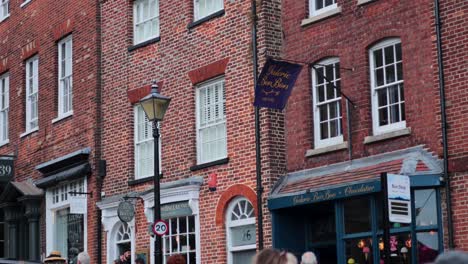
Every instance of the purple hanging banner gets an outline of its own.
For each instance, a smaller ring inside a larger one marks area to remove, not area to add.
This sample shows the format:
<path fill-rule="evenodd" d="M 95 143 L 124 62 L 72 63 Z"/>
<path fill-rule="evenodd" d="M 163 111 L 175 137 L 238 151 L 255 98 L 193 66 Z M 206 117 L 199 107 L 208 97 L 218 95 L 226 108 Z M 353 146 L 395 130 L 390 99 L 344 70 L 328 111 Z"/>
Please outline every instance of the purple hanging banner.
<path fill-rule="evenodd" d="M 291 93 L 292 89 L 297 78 L 302 69 L 302 65 L 287 62 L 268 59 L 265 64 L 258 78 L 257 85 L 255 91 L 255 97 L 254 106 L 259 107 L 263 107 L 283 110 Z"/>

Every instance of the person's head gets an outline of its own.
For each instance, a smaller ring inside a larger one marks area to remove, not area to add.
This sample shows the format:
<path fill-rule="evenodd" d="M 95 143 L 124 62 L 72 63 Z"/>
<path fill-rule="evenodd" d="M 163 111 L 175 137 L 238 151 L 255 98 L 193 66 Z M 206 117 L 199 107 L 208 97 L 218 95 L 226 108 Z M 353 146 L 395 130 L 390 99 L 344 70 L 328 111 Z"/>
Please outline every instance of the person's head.
<path fill-rule="evenodd" d="M 312 252 L 308 251 L 303 254 L 301 260 L 301 264 L 317 264 L 317 260 L 315 254 Z"/>
<path fill-rule="evenodd" d="M 256 255 L 253 260 L 253 264 L 288 264 L 288 261 L 287 252 L 281 252 L 275 249 L 269 249 L 264 249 L 256 254 Z"/>
<path fill-rule="evenodd" d="M 468 263 L 468 253 L 463 252 L 459 251 L 449 251 L 442 254 L 437 257 L 434 263 L 437 264 L 464 264 Z"/>
<path fill-rule="evenodd" d="M 174 255 L 170 256 L 167 260 L 167 264 L 186 264 L 186 262 L 185 258 L 181 255 Z"/>
<path fill-rule="evenodd" d="M 90 257 L 87 252 L 82 252 L 78 254 L 77 260 L 77 264 L 90 264 Z"/>
<path fill-rule="evenodd" d="M 298 264 L 298 260 L 297 259 L 293 254 L 288 252 L 286 255 L 287 259 L 287 264 Z"/>
<path fill-rule="evenodd" d="M 52 251 L 49 256 L 48 256 L 44 259 L 44 263 L 47 264 L 65 264 L 66 262 L 66 260 L 65 259 L 61 257 L 61 253 L 58 251 Z"/>
<path fill-rule="evenodd" d="M 132 251 L 128 250 L 124 252 L 124 256 L 126 260 L 127 258 L 127 260 L 131 258 L 131 252 Z"/>
<path fill-rule="evenodd" d="M 135 264 L 145 264 L 144 260 L 142 258 L 138 258 L 135 260 Z"/>

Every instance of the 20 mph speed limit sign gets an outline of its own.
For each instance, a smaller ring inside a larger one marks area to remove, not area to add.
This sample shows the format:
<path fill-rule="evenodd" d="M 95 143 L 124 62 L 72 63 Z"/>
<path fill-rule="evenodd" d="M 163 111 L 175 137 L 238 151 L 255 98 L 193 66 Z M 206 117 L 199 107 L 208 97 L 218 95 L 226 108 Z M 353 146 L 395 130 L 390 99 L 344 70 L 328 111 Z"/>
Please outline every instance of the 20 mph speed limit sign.
<path fill-rule="evenodd" d="M 158 220 L 153 226 L 153 231 L 156 235 L 161 236 L 165 235 L 167 234 L 169 230 L 168 229 L 168 225 L 165 221 L 161 220 Z"/>

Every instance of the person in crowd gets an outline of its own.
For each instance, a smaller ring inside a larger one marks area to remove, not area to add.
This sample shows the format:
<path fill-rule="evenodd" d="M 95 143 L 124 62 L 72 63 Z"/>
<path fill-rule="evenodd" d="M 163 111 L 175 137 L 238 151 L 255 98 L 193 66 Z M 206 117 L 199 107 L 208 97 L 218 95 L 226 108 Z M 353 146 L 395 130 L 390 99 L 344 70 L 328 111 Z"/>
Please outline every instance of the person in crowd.
<path fill-rule="evenodd" d="M 131 252 L 130 250 L 126 250 L 120 257 L 120 263 L 118 264 L 131 264 Z"/>
<path fill-rule="evenodd" d="M 298 260 L 297 259 L 293 254 L 288 252 L 289 253 L 286 253 L 287 260 L 287 264 L 298 264 Z"/>
<path fill-rule="evenodd" d="M 135 260 L 135 264 L 145 264 L 145 263 L 144 259 L 140 258 L 138 258 Z"/>
<path fill-rule="evenodd" d="M 90 259 L 89 255 L 86 252 L 82 252 L 78 254 L 77 260 L 77 264 L 90 264 Z"/>
<path fill-rule="evenodd" d="M 252 264 L 282 264 L 297 263 L 297 259 L 296 262 L 288 262 L 288 253 L 285 251 L 281 251 L 281 252 L 275 249 L 267 248 L 269 249 L 264 249 L 256 254 L 256 255 L 253 260 Z"/>
<path fill-rule="evenodd" d="M 168 264 L 186 264 L 186 262 L 185 258 L 181 255 L 177 254 L 178 255 L 173 255 L 169 257 L 168 256 L 167 263 Z"/>
<path fill-rule="evenodd" d="M 310 251 L 308 251 L 304 253 L 301 258 L 301 264 L 317 264 L 317 260 L 316 257 L 314 253 Z"/>
<path fill-rule="evenodd" d="M 468 262 L 468 253 L 460 251 L 449 251 L 441 254 L 437 257 L 434 263 L 437 264 L 467 264 Z"/>
<path fill-rule="evenodd" d="M 49 256 L 47 256 L 44 260 L 44 264 L 64 264 L 66 263 L 66 259 L 61 257 L 61 253 L 58 251 L 52 251 Z"/>

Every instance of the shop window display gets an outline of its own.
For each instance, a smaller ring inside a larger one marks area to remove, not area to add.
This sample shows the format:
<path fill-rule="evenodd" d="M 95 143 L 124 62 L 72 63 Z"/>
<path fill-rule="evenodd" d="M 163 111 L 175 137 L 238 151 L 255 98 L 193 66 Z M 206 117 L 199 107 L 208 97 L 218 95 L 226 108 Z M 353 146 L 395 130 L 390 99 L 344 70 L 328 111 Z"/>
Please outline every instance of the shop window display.
<path fill-rule="evenodd" d="M 184 216 L 171 218 L 166 220 L 169 224 L 169 233 L 163 237 L 163 246 L 164 258 L 166 259 L 170 256 L 175 254 L 179 254 L 183 255 L 186 260 L 188 264 L 196 263 L 196 247 L 195 218 L 192 214 L 191 216 Z"/>

